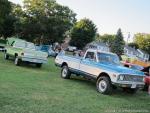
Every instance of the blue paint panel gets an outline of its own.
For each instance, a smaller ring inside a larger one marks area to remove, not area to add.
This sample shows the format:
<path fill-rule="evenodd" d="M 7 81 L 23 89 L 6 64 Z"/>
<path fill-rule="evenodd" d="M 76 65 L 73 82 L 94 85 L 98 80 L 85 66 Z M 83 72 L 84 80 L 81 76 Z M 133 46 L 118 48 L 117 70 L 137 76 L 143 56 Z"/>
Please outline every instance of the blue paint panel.
<path fill-rule="evenodd" d="M 79 63 L 81 61 L 81 63 L 86 65 L 102 69 L 103 70 L 104 70 L 117 73 L 124 74 L 137 75 L 141 76 L 145 76 L 143 72 L 136 70 L 130 69 L 121 65 L 112 64 L 108 62 L 96 62 L 88 60 L 85 59 L 81 60 L 82 59 L 81 57 L 67 56 L 63 56 L 63 59 L 70 61 Z"/>
<path fill-rule="evenodd" d="M 83 71 L 71 68 L 69 68 L 72 73 L 79 74 L 83 76 L 88 76 L 94 79 L 98 78 L 97 77 L 97 76 L 84 72 Z"/>

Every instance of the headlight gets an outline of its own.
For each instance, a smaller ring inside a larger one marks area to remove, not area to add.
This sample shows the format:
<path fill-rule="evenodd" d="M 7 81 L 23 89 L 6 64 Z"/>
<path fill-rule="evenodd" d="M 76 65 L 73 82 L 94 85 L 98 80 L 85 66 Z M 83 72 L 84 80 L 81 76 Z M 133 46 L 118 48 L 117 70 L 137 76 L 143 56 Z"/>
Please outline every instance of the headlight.
<path fill-rule="evenodd" d="M 124 75 L 120 75 L 119 78 L 119 80 L 123 81 L 124 79 Z"/>

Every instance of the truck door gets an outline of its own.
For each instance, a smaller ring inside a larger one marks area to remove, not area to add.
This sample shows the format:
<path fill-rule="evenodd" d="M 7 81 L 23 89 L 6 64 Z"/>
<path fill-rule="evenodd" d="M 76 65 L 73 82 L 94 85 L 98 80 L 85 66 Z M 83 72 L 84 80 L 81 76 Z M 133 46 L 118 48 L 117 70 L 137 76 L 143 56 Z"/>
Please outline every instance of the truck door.
<path fill-rule="evenodd" d="M 80 66 L 80 70 L 86 74 L 93 76 L 95 76 L 99 75 L 99 71 L 97 70 L 100 70 L 96 67 L 97 63 L 96 58 L 96 54 L 93 52 L 87 52 L 87 53 L 84 59 L 81 60 Z"/>

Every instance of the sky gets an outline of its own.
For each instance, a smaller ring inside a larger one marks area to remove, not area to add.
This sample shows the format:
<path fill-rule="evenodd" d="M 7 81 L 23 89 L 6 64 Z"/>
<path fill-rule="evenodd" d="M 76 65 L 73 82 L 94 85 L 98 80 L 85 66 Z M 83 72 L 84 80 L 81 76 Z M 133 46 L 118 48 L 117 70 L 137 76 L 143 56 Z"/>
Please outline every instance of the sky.
<path fill-rule="evenodd" d="M 126 40 L 130 31 L 130 41 L 132 41 L 133 34 L 138 33 L 150 33 L 150 0 L 57 0 L 57 2 L 63 5 L 67 6 L 74 11 L 77 15 L 77 19 L 79 20 L 83 18 L 88 18 L 92 20 L 96 25 L 100 34 L 116 34 L 117 30 L 120 28 L 121 28 Z M 21 4 L 23 0 L 8 0 L 10 1 Z"/>

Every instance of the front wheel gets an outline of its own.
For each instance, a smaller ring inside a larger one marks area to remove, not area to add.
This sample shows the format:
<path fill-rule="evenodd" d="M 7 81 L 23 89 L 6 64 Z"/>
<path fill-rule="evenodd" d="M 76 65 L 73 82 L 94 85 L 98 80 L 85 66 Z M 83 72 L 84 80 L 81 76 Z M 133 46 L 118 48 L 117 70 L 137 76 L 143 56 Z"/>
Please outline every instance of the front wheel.
<path fill-rule="evenodd" d="M 69 70 L 68 66 L 64 65 L 66 66 L 63 66 L 61 73 L 61 77 L 65 79 L 70 79 L 71 74 Z"/>
<path fill-rule="evenodd" d="M 5 52 L 4 57 L 7 61 L 9 59 L 9 55 L 6 53 Z"/>
<path fill-rule="evenodd" d="M 36 67 L 41 68 L 42 66 L 42 64 L 41 63 L 37 63 L 36 66 Z"/>
<path fill-rule="evenodd" d="M 21 58 L 20 60 L 16 55 L 15 60 L 15 64 L 16 66 L 20 66 L 21 62 Z"/>
<path fill-rule="evenodd" d="M 101 76 L 103 77 L 99 77 L 96 83 L 97 91 L 103 94 L 111 94 L 112 90 L 112 85 L 110 80 L 109 77 L 105 76 Z"/>

